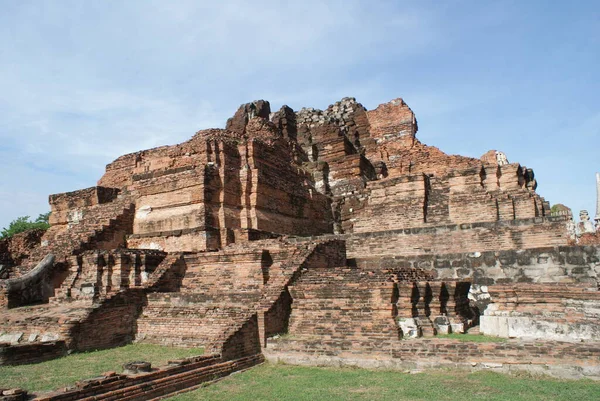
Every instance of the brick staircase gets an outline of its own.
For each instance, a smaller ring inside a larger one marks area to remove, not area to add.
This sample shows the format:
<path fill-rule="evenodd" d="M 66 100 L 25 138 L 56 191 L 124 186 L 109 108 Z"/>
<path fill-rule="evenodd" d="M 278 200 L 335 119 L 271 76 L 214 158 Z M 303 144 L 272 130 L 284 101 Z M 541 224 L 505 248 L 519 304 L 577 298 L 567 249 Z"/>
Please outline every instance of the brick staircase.
<path fill-rule="evenodd" d="M 10 289 L 0 281 L 0 305 L 14 307 L 40 302 L 47 302 L 54 289 L 58 287 L 64 279 L 73 280 L 73 272 L 68 272 L 69 262 L 70 257 L 91 249 L 113 249 L 125 246 L 125 235 L 131 230 L 135 206 L 131 198 L 127 196 L 122 196 L 112 202 L 88 207 L 85 211 L 85 218 L 78 223 L 68 227 L 61 225 L 52 226 L 43 236 L 41 245 L 32 251 L 28 259 L 21 268 L 26 273 L 10 282 L 12 288 L 27 287 L 27 292 Z M 54 262 L 35 270 L 34 268 L 49 254 L 55 255 Z"/>
<path fill-rule="evenodd" d="M 85 218 L 78 223 L 67 227 L 61 226 L 52 226 L 42 239 L 42 244 L 46 243 L 48 245 L 35 248 L 27 262 L 31 269 L 48 254 L 53 253 L 56 257 L 57 262 L 64 262 L 68 256 L 75 255 L 85 250 L 98 249 L 113 249 L 123 245 L 124 238 L 118 236 L 127 226 L 132 224 L 135 205 L 133 199 L 128 196 L 122 196 L 109 203 L 99 204 L 85 209 Z"/>
<path fill-rule="evenodd" d="M 247 315 L 249 308 L 239 304 L 214 302 L 199 294 L 173 293 L 153 293 L 148 295 L 148 305 L 144 307 L 142 315 L 137 323 L 137 340 L 148 343 L 187 347 L 205 347 L 235 322 Z"/>
<path fill-rule="evenodd" d="M 169 271 L 160 267 L 156 270 L 163 276 L 162 283 L 154 287 L 165 292 L 153 292 L 148 294 L 148 301 L 137 324 L 137 340 L 142 342 L 192 347 L 206 346 L 236 322 L 246 316 L 253 305 L 259 300 L 264 279 L 262 267 L 263 249 L 259 246 L 245 247 L 233 246 L 217 252 L 205 252 L 180 255 L 186 266 L 168 278 Z M 149 281 L 159 281 L 158 277 L 151 277 Z"/>
<path fill-rule="evenodd" d="M 267 253 L 260 240 L 243 246 L 233 245 L 218 252 L 203 252 L 183 255 L 187 268 L 179 277 L 180 283 L 172 283 L 165 287 L 168 291 L 148 294 L 148 301 L 137 324 L 138 329 L 137 340 L 145 342 L 183 346 L 203 346 L 213 350 L 218 350 L 221 344 L 249 321 L 254 314 L 263 317 L 281 297 L 287 286 L 305 265 L 308 259 L 323 242 L 299 245 L 279 242 L 274 246 L 271 242 Z"/>

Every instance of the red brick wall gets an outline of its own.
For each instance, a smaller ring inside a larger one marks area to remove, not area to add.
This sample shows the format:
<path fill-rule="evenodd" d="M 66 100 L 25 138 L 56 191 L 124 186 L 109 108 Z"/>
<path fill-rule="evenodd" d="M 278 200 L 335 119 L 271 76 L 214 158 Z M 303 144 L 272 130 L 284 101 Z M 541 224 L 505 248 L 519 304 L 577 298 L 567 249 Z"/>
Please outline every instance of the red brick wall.
<path fill-rule="evenodd" d="M 133 289 L 115 295 L 101 303 L 99 307 L 95 308 L 85 319 L 74 326 L 70 331 L 67 339 L 69 348 L 80 351 L 108 348 L 124 345 L 129 343 L 134 339 L 136 327 L 136 321 L 139 315 L 146 296 L 142 289 Z"/>
<path fill-rule="evenodd" d="M 356 265 L 363 269 L 420 269 L 433 274 L 437 280 L 468 280 L 480 285 L 503 284 L 501 283 L 536 282 L 549 283 L 553 282 L 572 283 L 581 283 L 591 287 L 598 286 L 598 280 L 596 270 L 596 264 L 600 257 L 600 249 L 591 247 L 564 246 L 566 247 L 538 248 L 519 250 L 491 251 L 478 253 L 474 252 L 443 254 L 432 254 L 408 256 L 392 255 L 380 257 L 360 257 L 355 260 Z"/>
<path fill-rule="evenodd" d="M 0 343 L 0 366 L 5 365 L 16 365 L 37 363 L 63 356 L 67 354 L 67 348 L 64 341 L 52 341 L 54 342 L 36 343 L 17 345 L 12 345 L 5 343 Z"/>
<path fill-rule="evenodd" d="M 312 338 L 291 338 L 269 339 L 265 353 L 269 360 L 297 364 L 341 366 L 345 364 L 351 366 L 364 366 L 407 369 L 440 367 L 499 368 L 523 367 L 537 373 L 552 374 L 561 369 L 571 375 L 582 377 L 600 377 L 596 368 L 600 353 L 599 343 L 575 343 L 548 341 L 466 342 L 448 339 L 427 338 L 406 340 L 378 341 L 354 341 L 350 344 L 343 340 L 316 336 Z"/>
<path fill-rule="evenodd" d="M 410 255 L 479 252 L 502 250 L 525 249 L 567 245 L 568 239 L 565 220 L 561 218 L 517 220 L 511 222 L 481 223 L 415 228 L 382 232 L 359 233 L 346 236 L 347 240 L 348 257 L 379 256 L 406 256 Z"/>

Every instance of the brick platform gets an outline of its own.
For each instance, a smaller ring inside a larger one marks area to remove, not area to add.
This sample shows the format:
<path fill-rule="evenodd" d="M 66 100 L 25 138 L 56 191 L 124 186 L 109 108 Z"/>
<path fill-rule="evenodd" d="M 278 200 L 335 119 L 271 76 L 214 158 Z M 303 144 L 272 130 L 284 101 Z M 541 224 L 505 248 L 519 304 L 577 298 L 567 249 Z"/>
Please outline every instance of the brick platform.
<path fill-rule="evenodd" d="M 600 381 L 600 342 L 580 344 L 548 341 L 527 342 L 514 340 L 503 343 L 486 343 L 464 342 L 447 339 L 417 339 L 380 342 L 359 342 L 323 339 L 318 336 L 296 338 L 292 336 L 278 339 L 270 339 L 264 352 L 268 361 L 313 366 L 353 366 L 371 368 L 395 369 L 405 371 L 433 368 L 458 368 L 478 370 L 484 369 L 503 372 L 524 371 L 536 374 L 544 374 L 562 378 L 588 378 Z"/>

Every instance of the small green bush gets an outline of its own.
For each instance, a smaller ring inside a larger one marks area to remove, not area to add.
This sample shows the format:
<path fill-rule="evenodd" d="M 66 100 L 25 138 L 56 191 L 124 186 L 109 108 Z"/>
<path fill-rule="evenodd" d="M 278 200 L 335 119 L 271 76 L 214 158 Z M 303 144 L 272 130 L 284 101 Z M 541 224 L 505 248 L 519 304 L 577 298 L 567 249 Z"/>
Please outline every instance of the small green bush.
<path fill-rule="evenodd" d="M 48 221 L 49 221 L 50 212 L 44 214 L 40 214 L 34 221 L 31 221 L 29 216 L 25 216 L 19 217 L 11 222 L 7 228 L 3 228 L 0 234 L 0 240 L 9 238 L 19 233 L 30 230 L 34 229 L 38 229 L 47 230 L 50 226 Z"/>

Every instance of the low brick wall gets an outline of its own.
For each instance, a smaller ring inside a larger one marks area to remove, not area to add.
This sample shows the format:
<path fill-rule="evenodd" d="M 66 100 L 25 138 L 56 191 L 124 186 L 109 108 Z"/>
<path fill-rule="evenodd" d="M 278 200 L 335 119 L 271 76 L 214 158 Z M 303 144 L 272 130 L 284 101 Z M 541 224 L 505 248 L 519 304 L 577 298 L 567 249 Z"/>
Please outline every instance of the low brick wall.
<path fill-rule="evenodd" d="M 183 391 L 188 391 L 196 388 L 203 383 L 211 381 L 228 375 L 234 372 L 252 367 L 263 362 L 264 358 L 260 353 L 252 356 L 226 361 L 215 355 L 198 357 L 172 362 L 166 367 L 147 373 L 132 375 L 109 373 L 104 376 L 79 382 L 73 387 L 63 391 L 42 395 L 35 398 L 36 401 L 70 401 L 88 399 L 96 401 L 105 400 L 136 401 L 148 400 Z"/>
<path fill-rule="evenodd" d="M 360 342 L 328 340 L 319 336 L 292 338 L 269 339 L 264 354 L 268 361 L 301 365 L 320 366 L 353 366 L 404 370 L 411 369 L 458 367 L 473 369 L 491 369 L 506 372 L 514 370 L 523 370 L 566 378 L 588 378 L 600 380 L 600 343 L 572 343 L 552 341 L 516 341 L 479 343 L 437 338 L 402 340 L 382 342 Z"/>
<path fill-rule="evenodd" d="M 63 356 L 67 354 L 67 348 L 64 341 L 52 341 L 54 342 L 34 343 L 14 345 L 6 343 L 0 343 L 0 366 L 7 365 L 16 365 L 33 363 L 37 363 Z"/>
<path fill-rule="evenodd" d="M 61 351 L 51 351 L 53 341 L 65 345 L 67 349 L 77 351 L 111 348 L 129 343 L 133 340 L 136 329 L 136 322 L 147 296 L 142 288 L 134 288 L 117 293 L 96 303 L 79 300 L 59 306 L 44 304 L 26 309 L 22 308 L 10 309 L 0 316 L 0 332 L 6 333 L 5 340 L 14 343 L 4 345 L 4 350 L 0 352 L 11 357 L 0 358 L 0 366 L 8 360 L 10 364 L 25 363 L 36 363 L 44 360 L 51 359 L 50 355 L 57 357 L 64 355 Z M 36 352 L 37 347 L 44 352 Z M 19 359 L 22 352 L 23 360 Z M 13 335 L 16 339 L 12 340 Z"/>

